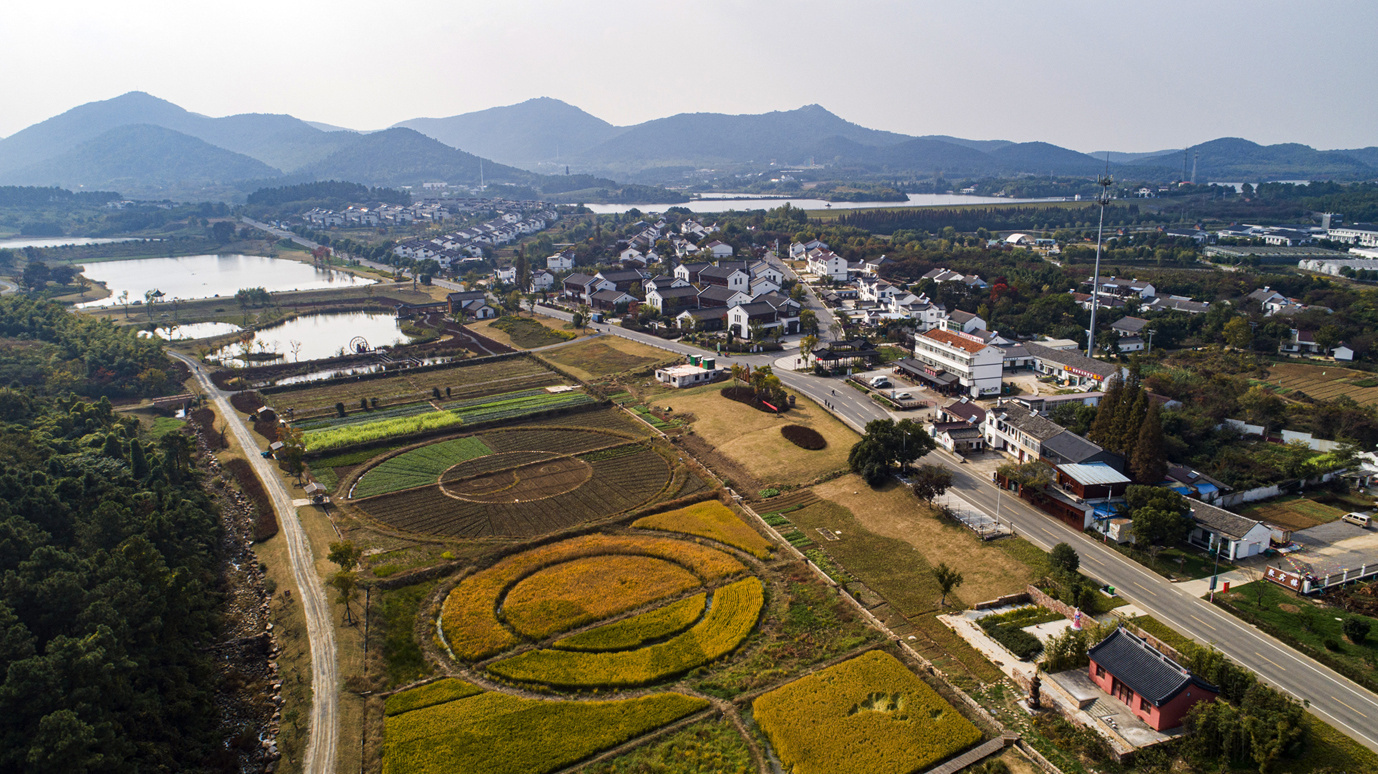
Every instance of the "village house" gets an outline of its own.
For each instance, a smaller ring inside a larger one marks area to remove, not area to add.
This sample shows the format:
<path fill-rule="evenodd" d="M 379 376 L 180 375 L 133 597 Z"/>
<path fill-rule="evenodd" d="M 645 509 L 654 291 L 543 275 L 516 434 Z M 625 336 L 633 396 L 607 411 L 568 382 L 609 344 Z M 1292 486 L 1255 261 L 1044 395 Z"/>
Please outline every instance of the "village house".
<path fill-rule="evenodd" d="M 554 272 L 568 271 L 573 269 L 575 264 L 575 258 L 572 251 L 563 251 L 563 252 L 551 255 L 546 260 L 546 268 Z"/>
<path fill-rule="evenodd" d="M 563 280 L 563 295 L 580 302 L 588 303 L 593 293 L 605 289 L 614 289 L 614 284 L 600 277 L 579 273 L 572 273 Z"/>
<path fill-rule="evenodd" d="M 1032 358 L 1032 369 L 1040 373 L 1052 376 L 1060 383 L 1089 390 L 1103 390 L 1107 379 L 1113 375 L 1124 370 L 1120 367 L 1089 358 L 1071 349 L 1055 349 L 1040 343 L 1028 342 L 1022 344 Z"/>
<path fill-rule="evenodd" d="M 1217 687 L 1195 676 L 1192 672 L 1152 647 L 1145 640 L 1120 627 L 1089 650 L 1089 676 L 1095 684 L 1116 700 L 1126 704 L 1134 715 L 1156 731 L 1163 731 L 1179 727 L 1189 710 L 1198 703 L 1214 701 L 1220 692 Z"/>
<path fill-rule="evenodd" d="M 450 315 L 456 319 L 489 319 L 497 316 L 496 311 L 487 301 L 486 293 L 482 291 L 451 292 L 447 297 Z"/>
<path fill-rule="evenodd" d="M 1213 554 L 1218 552 L 1221 559 L 1231 561 L 1259 555 L 1270 546 L 1273 530 L 1269 525 L 1193 499 L 1188 499 L 1194 527 L 1188 536 L 1188 542 Z"/>
<path fill-rule="evenodd" d="M 920 367 L 906 366 L 906 360 L 897 365 L 913 376 L 933 386 L 945 395 L 959 391 L 972 397 L 1000 394 L 1003 369 L 1003 355 L 1000 349 L 974 336 L 942 329 L 934 329 L 915 336 L 914 359 Z"/>

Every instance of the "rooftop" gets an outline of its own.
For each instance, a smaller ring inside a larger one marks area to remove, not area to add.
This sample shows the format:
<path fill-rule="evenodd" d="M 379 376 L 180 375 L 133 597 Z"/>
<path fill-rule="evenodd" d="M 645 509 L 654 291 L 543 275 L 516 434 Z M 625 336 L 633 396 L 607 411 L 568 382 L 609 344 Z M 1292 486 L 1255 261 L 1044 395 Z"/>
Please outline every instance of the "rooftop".
<path fill-rule="evenodd" d="M 1122 483 L 1129 483 L 1130 479 L 1104 462 L 1095 462 L 1083 464 L 1066 464 L 1059 466 L 1059 470 L 1083 485 L 1108 485 Z"/>
<path fill-rule="evenodd" d="M 1242 539 L 1251 529 L 1263 523 L 1193 499 L 1188 498 L 1191 516 L 1197 524 L 1228 539 L 1235 540 Z"/>
<path fill-rule="evenodd" d="M 1111 376 L 1119 371 L 1119 367 L 1089 358 L 1074 351 L 1053 349 L 1037 343 L 1029 342 L 1024 345 L 1032 357 L 1052 362 L 1093 374 L 1103 379 Z"/>
<path fill-rule="evenodd" d="M 1030 411 L 1022 405 L 1015 403 L 1004 403 L 992 411 L 997 414 L 1003 414 L 1006 422 L 1039 441 L 1044 441 L 1066 431 L 1059 425 Z"/>
<path fill-rule="evenodd" d="M 953 348 L 962 350 L 972 354 L 976 354 L 987 348 L 990 345 L 941 329 L 932 329 L 922 334 L 923 337 L 943 344 Z"/>
<path fill-rule="evenodd" d="M 1145 641 L 1122 628 L 1117 629 L 1087 652 L 1090 658 L 1138 695 L 1156 706 L 1161 706 L 1175 697 L 1183 690 L 1193 685 L 1217 694 L 1218 688 L 1196 677 L 1187 669 L 1148 645 Z"/>

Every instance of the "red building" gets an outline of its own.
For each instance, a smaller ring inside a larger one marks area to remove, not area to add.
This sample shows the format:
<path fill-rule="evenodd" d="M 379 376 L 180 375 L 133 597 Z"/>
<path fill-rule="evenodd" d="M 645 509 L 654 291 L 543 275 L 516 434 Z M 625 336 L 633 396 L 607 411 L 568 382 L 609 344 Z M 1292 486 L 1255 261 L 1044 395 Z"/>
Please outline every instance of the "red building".
<path fill-rule="evenodd" d="M 1202 680 L 1125 629 L 1118 628 L 1088 652 L 1090 658 L 1089 675 L 1097 685 L 1116 699 L 1128 705 L 1133 714 L 1155 730 L 1162 731 L 1180 726 L 1189 709 L 1198 702 L 1215 700 L 1220 689 Z"/>

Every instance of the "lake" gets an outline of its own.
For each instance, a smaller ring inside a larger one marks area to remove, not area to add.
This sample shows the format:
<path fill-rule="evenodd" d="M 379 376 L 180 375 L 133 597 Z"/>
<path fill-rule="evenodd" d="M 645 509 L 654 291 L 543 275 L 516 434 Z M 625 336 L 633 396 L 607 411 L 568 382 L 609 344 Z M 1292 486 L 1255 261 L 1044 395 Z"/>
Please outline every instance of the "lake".
<path fill-rule="evenodd" d="M 28 247 L 41 248 L 106 244 L 137 241 L 158 241 L 156 240 L 145 240 L 141 238 L 94 238 L 72 237 L 18 237 L 14 238 L 0 238 L 0 249 L 20 249 Z"/>
<path fill-rule="evenodd" d="M 161 339 L 171 341 L 180 341 L 200 339 L 223 335 L 240 331 L 241 327 L 232 323 L 214 322 L 197 323 L 174 325 L 161 325 L 151 334 L 147 331 L 140 331 L 139 335 L 143 337 L 156 336 Z"/>
<path fill-rule="evenodd" d="M 184 300 L 213 297 L 233 297 L 239 289 L 262 287 L 270 292 L 363 286 L 374 281 L 331 269 L 321 269 L 309 264 L 291 260 L 238 254 L 221 254 L 99 262 L 84 265 L 83 274 L 94 281 L 105 284 L 111 293 L 110 297 L 78 305 L 78 308 L 118 306 L 121 292 L 129 291 L 129 301 L 142 300 L 146 291 L 156 289 L 163 292 L 162 303 L 175 298 Z"/>
<path fill-rule="evenodd" d="M 1064 201 L 1064 198 L 1022 199 L 955 194 L 908 194 L 905 202 L 828 202 L 824 200 L 805 198 L 760 198 L 737 194 L 706 194 L 703 198 L 680 204 L 585 204 L 592 211 L 599 214 L 620 214 L 634 208 L 646 213 L 661 213 L 672 207 L 684 207 L 695 213 L 716 213 L 739 210 L 774 209 L 789 204 L 794 207 L 810 210 L 915 207 L 973 204 L 1026 203 Z"/>
<path fill-rule="evenodd" d="M 391 313 L 367 312 L 353 312 L 301 316 L 281 324 L 261 329 L 256 333 L 252 346 L 252 352 L 275 352 L 282 356 L 280 360 L 256 360 L 251 364 L 260 365 L 283 361 L 292 362 L 322 359 L 349 352 L 350 342 L 357 336 L 362 336 L 371 348 L 407 343 L 411 339 L 401 332 L 397 318 Z M 226 361 L 234 361 L 241 365 L 242 345 L 235 343 L 220 350 Z M 294 353 L 291 346 L 294 341 L 300 343 L 300 350 Z"/>

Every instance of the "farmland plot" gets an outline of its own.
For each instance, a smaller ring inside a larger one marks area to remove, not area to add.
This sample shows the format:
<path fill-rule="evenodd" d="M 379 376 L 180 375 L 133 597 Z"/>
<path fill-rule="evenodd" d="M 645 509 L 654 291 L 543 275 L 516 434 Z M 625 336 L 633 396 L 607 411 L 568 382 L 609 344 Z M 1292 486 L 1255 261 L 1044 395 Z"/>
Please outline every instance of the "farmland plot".
<path fill-rule="evenodd" d="M 474 364 L 464 364 L 417 373 L 403 372 L 393 376 L 364 381 L 341 380 L 313 386 L 270 393 L 263 397 L 278 411 L 285 414 L 288 407 L 294 409 L 296 418 L 305 419 L 317 414 L 332 414 L 336 403 L 343 403 L 351 413 L 358 405 L 361 398 L 368 399 L 377 398 L 382 407 L 432 398 L 434 390 L 451 390 L 451 398 L 473 397 L 559 383 L 567 380 L 529 359 L 521 357 Z"/>
<path fill-rule="evenodd" d="M 480 438 L 470 436 L 428 445 L 391 457 L 373 468 L 355 484 L 352 497 L 367 497 L 435 483 L 443 472 L 464 461 L 492 453 Z"/>

